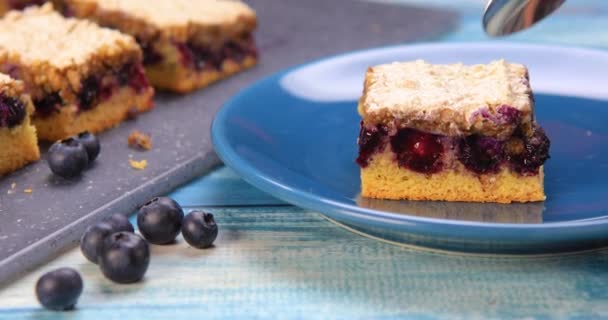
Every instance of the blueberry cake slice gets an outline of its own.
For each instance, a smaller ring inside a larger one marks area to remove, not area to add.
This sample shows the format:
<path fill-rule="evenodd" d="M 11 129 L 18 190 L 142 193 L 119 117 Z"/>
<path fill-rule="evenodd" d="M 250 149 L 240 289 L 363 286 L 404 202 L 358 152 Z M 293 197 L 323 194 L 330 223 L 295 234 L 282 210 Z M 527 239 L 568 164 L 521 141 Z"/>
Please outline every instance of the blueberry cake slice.
<path fill-rule="evenodd" d="M 59 140 L 83 131 L 99 132 L 117 125 L 135 109 L 142 113 L 152 107 L 154 90 L 149 84 L 143 68 L 143 55 L 134 38 L 113 30 L 102 28 L 91 22 L 72 18 L 65 18 L 54 11 L 50 3 L 40 7 L 30 7 L 23 11 L 10 11 L 0 22 L 0 30 L 10 30 L 10 32 L 0 32 L 0 71 L 23 81 L 32 98 L 35 108 L 32 120 L 37 129 L 39 138 L 43 140 Z"/>
<path fill-rule="evenodd" d="M 544 201 L 545 197 L 543 182 L 543 164 L 549 157 L 550 141 L 535 120 L 533 95 L 530 87 L 527 67 L 502 60 L 480 65 L 435 65 L 419 60 L 410 62 L 399 62 L 372 67 L 368 69 L 358 110 L 363 119 L 358 140 L 359 155 L 356 161 L 361 168 L 362 197 L 386 199 L 431 200 L 510 203 Z"/>
<path fill-rule="evenodd" d="M 239 1 L 215 0 L 195 1 L 189 0 L 66 0 L 68 11 L 81 18 L 88 18 L 102 25 L 120 30 L 135 37 L 144 51 L 144 62 L 147 74 L 152 84 L 158 88 L 183 93 L 207 86 L 212 83 L 252 66 L 256 64 L 258 55 L 253 36 L 253 32 L 257 24 L 256 14 L 250 7 Z"/>
<path fill-rule="evenodd" d="M 36 131 L 29 121 L 34 108 L 28 95 L 24 93 L 23 82 L 12 79 L 8 75 L 0 74 L 0 177 L 20 168 L 31 162 L 38 160 L 40 156 L 37 141 Z"/>

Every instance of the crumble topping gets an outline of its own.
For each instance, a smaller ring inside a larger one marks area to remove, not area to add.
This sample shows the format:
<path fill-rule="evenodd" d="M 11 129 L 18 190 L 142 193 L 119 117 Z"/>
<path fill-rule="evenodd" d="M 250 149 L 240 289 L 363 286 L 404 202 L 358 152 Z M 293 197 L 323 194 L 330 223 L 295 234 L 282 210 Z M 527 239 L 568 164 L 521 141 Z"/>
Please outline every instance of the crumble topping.
<path fill-rule="evenodd" d="M 152 149 L 152 143 L 151 136 L 147 134 L 141 132 L 137 130 L 133 130 L 129 136 L 128 139 L 128 145 L 132 148 L 143 150 L 147 151 Z"/>
<path fill-rule="evenodd" d="M 230 37 L 254 29 L 257 23 L 255 12 L 246 4 L 240 1 L 216 0 L 195 1 L 189 0 L 155 0 L 152 6 L 149 0 L 67 0 L 77 16 L 91 17 L 105 25 L 110 25 L 118 28 L 125 32 L 139 37 L 150 38 L 159 35 L 163 37 L 183 41 L 199 36 L 201 31 L 210 37 L 222 36 L 217 33 L 224 33 L 223 37 Z"/>
<path fill-rule="evenodd" d="M 23 93 L 24 87 L 23 82 L 18 80 L 13 79 L 9 76 L 0 72 L 0 92 L 6 96 L 15 97 L 19 97 Z"/>
<path fill-rule="evenodd" d="M 382 124 L 399 127 L 413 127 L 422 130 L 447 135 L 481 133 L 492 136 L 506 137 L 514 131 L 518 124 L 509 122 L 515 111 L 523 124 L 532 122 L 533 104 L 532 92 L 529 85 L 527 68 L 523 65 L 500 60 L 485 64 L 467 66 L 462 64 L 434 65 L 421 60 L 409 62 L 398 62 L 375 66 L 368 69 L 365 82 L 364 93 L 360 101 L 359 111 L 367 124 Z"/>
<path fill-rule="evenodd" d="M 136 170 L 142 170 L 146 169 L 148 165 L 148 161 L 144 159 L 145 160 L 136 161 L 138 160 L 129 159 L 129 163 L 132 168 Z"/>
<path fill-rule="evenodd" d="M 23 12 L 14 11 L 9 13 L 0 22 L 0 28 L 12 31 L 0 33 L 0 44 L 2 53 L 9 55 L 19 55 L 22 63 L 27 65 L 48 64 L 55 68 L 62 69 L 77 65 L 87 64 L 95 56 L 109 56 L 119 54 L 137 45 L 132 38 L 113 30 L 102 28 L 91 22 L 84 20 L 65 18 L 53 10 L 52 5 L 48 4 L 42 7 L 32 7 Z"/>

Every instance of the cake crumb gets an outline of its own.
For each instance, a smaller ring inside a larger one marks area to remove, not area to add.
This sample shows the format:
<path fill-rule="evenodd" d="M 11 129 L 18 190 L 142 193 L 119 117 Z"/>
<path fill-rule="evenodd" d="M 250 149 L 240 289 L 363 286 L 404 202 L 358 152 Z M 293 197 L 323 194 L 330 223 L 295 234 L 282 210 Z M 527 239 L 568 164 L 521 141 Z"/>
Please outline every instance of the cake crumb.
<path fill-rule="evenodd" d="M 24 193 L 30 194 L 33 193 L 33 190 L 30 188 L 26 189 L 24 189 Z"/>
<path fill-rule="evenodd" d="M 137 130 L 133 130 L 129 136 L 128 139 L 128 145 L 132 148 L 143 150 L 150 150 L 152 147 L 151 135 L 143 133 Z"/>
<path fill-rule="evenodd" d="M 130 162 L 131 167 L 137 170 L 144 170 L 148 165 L 148 164 L 147 160 L 136 161 L 136 160 L 129 159 L 129 164 Z"/>
<path fill-rule="evenodd" d="M 14 190 L 16 187 L 16 183 L 13 182 L 11 185 L 11 189 Z"/>

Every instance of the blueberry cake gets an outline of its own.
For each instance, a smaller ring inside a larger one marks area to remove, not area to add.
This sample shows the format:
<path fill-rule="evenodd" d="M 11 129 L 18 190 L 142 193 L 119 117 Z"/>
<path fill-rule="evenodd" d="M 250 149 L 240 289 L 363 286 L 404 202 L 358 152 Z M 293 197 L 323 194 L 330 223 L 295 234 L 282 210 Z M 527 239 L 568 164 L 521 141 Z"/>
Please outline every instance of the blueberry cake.
<path fill-rule="evenodd" d="M 356 161 L 361 168 L 362 196 L 367 198 L 509 203 L 514 202 L 532 202 L 545 200 L 543 181 L 543 164 L 549 157 L 550 142 L 545 133 L 535 120 L 533 95 L 530 87 L 527 67 L 501 60 L 481 65 L 465 65 L 461 64 L 435 65 L 419 60 L 410 62 L 398 62 L 369 68 L 366 75 L 363 94 L 359 102 L 358 110 L 363 119 L 358 140 L 359 155 Z"/>
<path fill-rule="evenodd" d="M 0 176 L 5 175 L 24 166 L 29 163 L 38 160 L 40 155 L 37 143 L 36 129 L 30 124 L 30 116 L 34 109 L 29 96 L 24 93 L 24 87 L 22 82 L 15 80 L 4 74 L 0 74 Z"/>
<path fill-rule="evenodd" d="M 10 11 L 0 22 L 0 30 L 10 30 L 10 32 L 0 32 L 0 70 L 14 78 L 23 80 L 36 108 L 31 120 L 37 129 L 38 137 L 43 140 L 59 140 L 84 131 L 99 132 L 117 125 L 128 116 L 129 110 L 134 108 L 141 112 L 152 108 L 154 90 L 149 84 L 143 68 L 143 54 L 134 38 L 113 30 L 102 28 L 91 22 L 72 18 L 66 18 L 54 11 L 50 3 L 40 7 L 30 7 L 23 11 Z"/>
<path fill-rule="evenodd" d="M 215 0 L 196 1 L 186 0 L 65 0 L 69 11 L 78 17 L 91 19 L 102 25 L 120 30 L 135 37 L 143 49 L 146 72 L 152 84 L 158 88 L 183 93 L 207 86 L 212 83 L 252 66 L 256 64 L 258 55 L 253 36 L 253 32 L 257 24 L 256 14 L 250 7 L 239 1 Z"/>

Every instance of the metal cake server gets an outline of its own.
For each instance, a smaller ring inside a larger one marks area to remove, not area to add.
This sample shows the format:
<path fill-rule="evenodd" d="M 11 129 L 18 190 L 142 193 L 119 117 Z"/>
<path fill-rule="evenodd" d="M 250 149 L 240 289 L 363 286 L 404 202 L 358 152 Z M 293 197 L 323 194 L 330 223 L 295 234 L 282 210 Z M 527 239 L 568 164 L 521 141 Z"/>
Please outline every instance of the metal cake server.
<path fill-rule="evenodd" d="M 566 0 L 489 0 L 486 6 L 483 18 L 483 25 L 485 32 L 491 36 L 502 36 L 511 34 L 529 27 L 541 20 L 553 12 L 563 4 Z"/>

